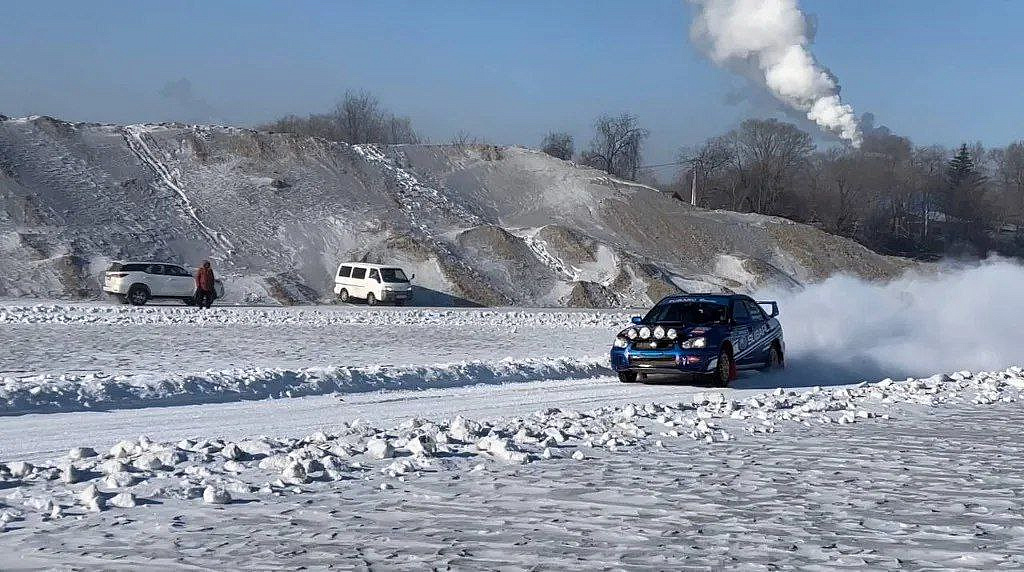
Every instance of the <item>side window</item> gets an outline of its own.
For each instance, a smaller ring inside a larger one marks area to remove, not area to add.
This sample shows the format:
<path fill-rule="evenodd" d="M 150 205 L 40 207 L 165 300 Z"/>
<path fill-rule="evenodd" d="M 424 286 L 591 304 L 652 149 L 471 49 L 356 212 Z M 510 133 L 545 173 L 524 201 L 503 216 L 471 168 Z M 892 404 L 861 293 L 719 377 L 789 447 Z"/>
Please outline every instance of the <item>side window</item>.
<path fill-rule="evenodd" d="M 369 278 L 378 282 L 380 282 L 380 275 L 377 269 L 372 269 L 370 272 Z"/>
<path fill-rule="evenodd" d="M 145 272 L 149 274 L 158 275 L 164 275 L 164 270 L 162 265 L 154 264 L 146 267 Z"/>
<path fill-rule="evenodd" d="M 366 275 L 366 268 L 354 267 L 352 270 L 352 278 L 354 279 L 361 280 L 365 279 Z"/>
<path fill-rule="evenodd" d="M 741 300 L 737 300 L 733 302 L 733 319 L 740 323 L 746 323 L 750 322 L 751 318 L 745 303 Z"/>
<path fill-rule="evenodd" d="M 341 266 L 339 270 L 338 277 L 344 278 L 348 278 L 352 276 L 352 270 L 353 270 L 351 266 Z"/>
<path fill-rule="evenodd" d="M 122 266 L 121 270 L 125 272 L 146 272 L 146 266 L 139 264 L 127 264 Z"/>
<path fill-rule="evenodd" d="M 746 305 L 749 313 L 754 321 L 763 321 L 767 319 L 767 317 L 760 306 L 754 302 L 746 301 Z"/>
<path fill-rule="evenodd" d="M 169 275 L 181 277 L 189 277 L 190 275 L 185 269 L 179 266 L 166 266 L 165 269 Z"/>

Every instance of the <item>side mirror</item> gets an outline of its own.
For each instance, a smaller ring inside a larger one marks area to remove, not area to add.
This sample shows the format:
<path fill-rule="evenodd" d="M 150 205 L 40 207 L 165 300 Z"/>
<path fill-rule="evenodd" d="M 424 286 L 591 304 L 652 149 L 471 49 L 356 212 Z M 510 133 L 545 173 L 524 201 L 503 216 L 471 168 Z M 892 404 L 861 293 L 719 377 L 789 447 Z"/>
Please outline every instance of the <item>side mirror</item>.
<path fill-rule="evenodd" d="M 642 320 L 643 319 L 639 316 L 632 316 L 630 321 L 634 324 L 640 324 Z"/>

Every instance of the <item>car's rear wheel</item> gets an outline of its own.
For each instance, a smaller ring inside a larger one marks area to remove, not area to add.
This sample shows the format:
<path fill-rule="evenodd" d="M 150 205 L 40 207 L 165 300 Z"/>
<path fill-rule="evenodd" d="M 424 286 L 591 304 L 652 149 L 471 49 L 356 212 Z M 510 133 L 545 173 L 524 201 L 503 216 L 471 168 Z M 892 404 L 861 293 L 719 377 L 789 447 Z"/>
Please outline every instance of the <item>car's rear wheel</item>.
<path fill-rule="evenodd" d="M 139 306 L 145 305 L 148 301 L 150 297 L 149 289 L 145 286 L 136 284 L 131 287 L 127 296 L 129 304 Z"/>
<path fill-rule="evenodd" d="M 348 290 L 343 288 L 339 291 L 338 298 L 340 302 L 347 303 L 350 301 L 350 296 Z"/>
<path fill-rule="evenodd" d="M 762 371 L 770 371 L 782 369 L 784 368 L 784 364 L 782 356 L 777 346 L 774 344 L 769 348 L 768 358 L 765 365 L 762 369 Z"/>
<path fill-rule="evenodd" d="M 732 357 L 727 348 L 723 348 L 720 352 L 712 379 L 713 383 L 717 386 L 722 387 L 727 387 L 732 378 L 733 372 Z"/>
<path fill-rule="evenodd" d="M 376 306 L 378 302 L 376 297 L 372 292 L 368 294 L 366 299 L 367 305 L 372 306 Z"/>
<path fill-rule="evenodd" d="M 638 374 L 634 371 L 623 371 L 618 373 L 618 377 L 620 382 L 625 383 L 636 383 L 638 379 Z"/>
<path fill-rule="evenodd" d="M 394 303 L 395 306 L 405 306 L 406 302 L 405 300 L 396 300 Z"/>

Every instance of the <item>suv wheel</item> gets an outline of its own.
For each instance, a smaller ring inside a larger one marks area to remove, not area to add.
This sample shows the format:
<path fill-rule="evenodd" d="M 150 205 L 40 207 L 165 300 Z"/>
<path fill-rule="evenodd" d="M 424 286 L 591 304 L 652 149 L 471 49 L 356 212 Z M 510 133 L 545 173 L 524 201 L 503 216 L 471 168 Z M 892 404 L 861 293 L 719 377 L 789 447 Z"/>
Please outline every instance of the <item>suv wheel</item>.
<path fill-rule="evenodd" d="M 368 293 L 366 300 L 368 306 L 376 306 L 378 302 L 376 297 L 375 296 L 372 292 Z"/>
<path fill-rule="evenodd" d="M 633 383 L 637 382 L 638 376 L 637 372 L 633 371 L 623 371 L 618 373 L 618 377 L 620 382 L 625 383 Z"/>
<path fill-rule="evenodd" d="M 132 286 L 129 290 L 127 297 L 129 304 L 139 306 L 145 305 L 150 297 L 150 292 L 146 286 L 137 284 Z"/>
<path fill-rule="evenodd" d="M 350 296 L 348 290 L 343 288 L 338 294 L 338 298 L 340 302 L 345 303 L 350 302 Z"/>

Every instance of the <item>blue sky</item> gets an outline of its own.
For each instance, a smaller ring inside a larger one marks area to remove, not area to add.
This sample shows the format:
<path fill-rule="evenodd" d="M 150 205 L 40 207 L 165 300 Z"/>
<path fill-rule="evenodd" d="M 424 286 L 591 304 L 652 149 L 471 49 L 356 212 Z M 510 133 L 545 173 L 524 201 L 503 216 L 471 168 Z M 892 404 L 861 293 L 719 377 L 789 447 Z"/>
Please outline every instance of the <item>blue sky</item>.
<path fill-rule="evenodd" d="M 37 1 L 0 3 L 0 112 L 9 115 L 47 114 L 73 120 L 116 122 L 211 119 L 249 126 L 288 112 L 303 114 L 328 109 L 346 89 L 369 89 L 394 111 L 412 117 L 415 125 L 433 141 L 444 141 L 461 130 L 495 143 L 536 145 L 545 132 L 555 128 L 576 134 L 578 145 L 588 139 L 595 115 L 630 110 L 651 130 L 647 163 L 671 161 L 679 147 L 728 130 L 744 118 L 774 113 L 763 97 L 736 98 L 744 92 L 742 81 L 713 66 L 689 43 L 690 8 L 679 0 L 609 1 L 287 1 Z M 1024 52 L 1019 23 L 1024 22 L 1024 0 L 803 0 L 801 6 L 817 19 L 816 57 L 839 77 L 844 101 L 918 143 L 954 145 L 965 139 L 998 146 L 1024 137 Z M 195 96 L 189 105 L 160 95 L 165 84 L 183 78 L 190 82 Z"/>

